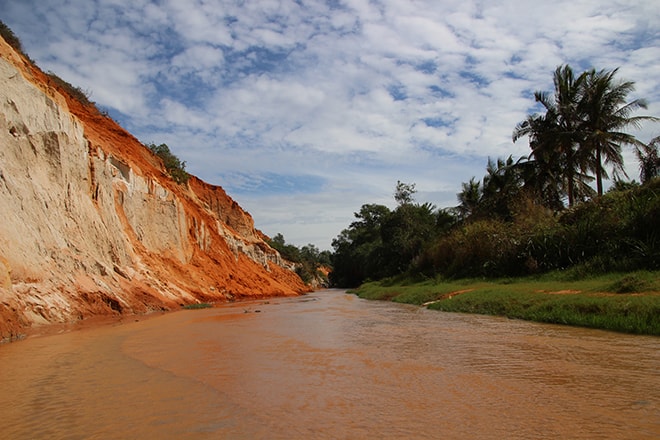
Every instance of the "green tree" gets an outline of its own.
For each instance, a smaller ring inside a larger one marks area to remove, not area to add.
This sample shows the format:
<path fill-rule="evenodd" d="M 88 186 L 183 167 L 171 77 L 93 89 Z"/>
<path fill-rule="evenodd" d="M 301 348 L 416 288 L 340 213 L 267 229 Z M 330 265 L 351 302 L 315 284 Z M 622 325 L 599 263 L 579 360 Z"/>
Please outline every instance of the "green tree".
<path fill-rule="evenodd" d="M 298 263 L 302 261 L 301 252 L 296 246 L 291 244 L 287 244 L 284 237 L 281 233 L 278 233 L 267 242 L 272 248 L 277 250 L 283 258 L 294 263 Z"/>
<path fill-rule="evenodd" d="M 437 211 L 434 205 L 427 203 L 414 203 L 415 185 L 398 182 L 393 195 L 398 206 L 392 211 L 385 206 L 376 204 L 366 204 L 355 214 L 356 220 L 332 241 L 333 251 L 331 280 L 335 286 L 356 286 L 368 279 L 380 279 L 401 274 L 415 268 L 415 263 L 436 237 L 449 229 L 457 220 L 448 209 Z"/>
<path fill-rule="evenodd" d="M 407 184 L 400 181 L 397 181 L 394 197 L 395 201 L 400 205 L 412 204 L 414 201 L 414 194 L 416 193 L 415 184 Z"/>
<path fill-rule="evenodd" d="M 328 281 L 324 274 L 319 271 L 320 266 L 330 266 L 330 251 L 325 251 L 321 252 L 316 246 L 310 243 L 300 248 L 292 244 L 287 244 L 284 237 L 281 233 L 278 233 L 267 241 L 272 248 L 277 250 L 283 258 L 296 264 L 296 272 L 304 283 L 309 284 L 315 280 L 320 281 L 322 285 L 328 285 Z"/>
<path fill-rule="evenodd" d="M 649 182 L 654 178 L 660 176 L 660 156 L 659 152 L 660 142 L 660 136 L 657 136 L 647 144 L 643 144 L 636 146 L 635 152 L 639 162 L 640 172 L 640 179 L 643 184 Z"/>
<path fill-rule="evenodd" d="M 496 162 L 489 158 L 486 170 L 487 172 L 483 179 L 482 199 L 480 203 L 482 209 L 489 213 L 490 216 L 497 216 L 505 220 L 510 220 L 512 215 L 513 206 L 521 191 L 522 187 L 522 182 L 521 171 L 511 155 L 506 160 L 498 158 Z"/>
<path fill-rule="evenodd" d="M 381 238 L 386 276 L 397 275 L 409 269 L 410 265 L 420 254 L 424 248 L 435 236 L 437 220 L 434 207 L 431 203 L 418 204 L 406 203 L 398 206 L 387 218 L 381 226 Z"/>
<path fill-rule="evenodd" d="M 382 227 L 391 214 L 390 209 L 383 205 L 373 204 L 365 204 L 354 215 L 357 220 L 351 223 L 349 227 L 343 230 L 332 242 L 333 251 L 331 281 L 333 285 L 353 287 L 360 284 L 368 278 L 375 279 L 382 278 L 386 272 L 384 270 L 386 262 L 383 254 Z"/>
<path fill-rule="evenodd" d="M 644 146 L 634 136 L 623 131 L 628 127 L 639 128 L 642 122 L 657 119 L 649 116 L 632 116 L 633 112 L 641 108 L 647 108 L 647 102 L 642 99 L 636 99 L 626 103 L 628 95 L 634 91 L 634 82 L 614 79 L 619 69 L 609 71 L 592 69 L 586 73 L 582 101 L 582 110 L 584 120 L 580 128 L 584 138 L 581 147 L 590 157 L 590 169 L 596 175 L 597 193 L 600 197 L 603 193 L 603 178 L 609 178 L 603 165 L 608 164 L 612 166 L 615 179 L 621 172 L 625 177 L 624 162 L 621 150 L 622 145 Z"/>
<path fill-rule="evenodd" d="M 587 167 L 587 158 L 580 154 L 579 147 L 583 135 L 580 129 L 581 117 L 580 113 L 586 73 L 576 76 L 569 65 L 557 67 L 553 75 L 554 94 L 540 91 L 534 92 L 535 100 L 542 105 L 545 111 L 544 115 L 530 115 L 515 127 L 513 134 L 513 142 L 528 135 L 533 157 L 539 165 L 549 165 L 544 170 L 538 169 L 548 178 L 562 185 L 565 189 L 569 206 L 573 206 L 577 197 L 583 197 L 587 191 L 588 176 L 584 172 Z"/>
<path fill-rule="evenodd" d="M 456 195 L 460 204 L 456 208 L 456 210 L 460 219 L 464 220 L 477 212 L 477 209 L 481 200 L 482 192 L 481 183 L 474 177 L 472 177 L 469 182 L 462 182 L 462 191 Z"/>

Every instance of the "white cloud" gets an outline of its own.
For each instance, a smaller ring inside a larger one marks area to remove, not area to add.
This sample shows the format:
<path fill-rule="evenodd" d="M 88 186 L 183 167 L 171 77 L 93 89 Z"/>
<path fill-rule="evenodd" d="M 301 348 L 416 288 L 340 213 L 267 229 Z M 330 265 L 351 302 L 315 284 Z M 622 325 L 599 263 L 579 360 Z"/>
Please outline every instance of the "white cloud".
<path fill-rule="evenodd" d="M 660 9 L 654 1 L 584 0 L 521 2 L 517 0 L 387 0 L 296 1 L 290 0 L 195 0 L 190 2 L 135 0 L 64 0 L 11 2 L 0 0 L 5 20 L 20 37 L 29 54 L 43 67 L 92 92 L 92 99 L 118 113 L 121 120 L 140 140 L 167 143 L 188 165 L 188 169 L 209 182 L 224 185 L 267 234 L 284 233 L 286 240 L 301 245 L 311 241 L 325 248 L 341 229 L 347 226 L 362 203 L 391 203 L 395 181 L 417 182 L 418 199 L 442 206 L 453 205 L 462 181 L 483 176 L 487 158 L 527 154 L 525 140 L 511 144 L 511 131 L 534 107 L 533 90 L 552 90 L 552 71 L 565 62 L 578 69 L 621 67 L 620 77 L 637 81 L 636 97 L 643 96 L 651 102 L 647 114 L 660 115 L 660 43 L 658 33 Z M 291 194 L 266 191 L 276 178 L 288 182 L 297 187 Z M 645 141 L 660 133 L 658 124 L 646 124 L 637 135 Z M 625 153 L 631 177 L 638 176 L 630 151 Z"/>

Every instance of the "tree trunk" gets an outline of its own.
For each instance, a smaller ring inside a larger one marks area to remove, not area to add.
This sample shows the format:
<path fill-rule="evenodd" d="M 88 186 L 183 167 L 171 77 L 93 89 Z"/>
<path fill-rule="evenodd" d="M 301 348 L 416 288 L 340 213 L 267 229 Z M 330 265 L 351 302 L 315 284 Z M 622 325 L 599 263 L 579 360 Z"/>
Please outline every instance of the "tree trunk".
<path fill-rule="evenodd" d="M 595 151 L 596 149 L 596 172 L 597 192 L 598 196 L 602 196 L 603 192 L 602 172 L 601 149 L 600 145 L 597 145 Z"/>

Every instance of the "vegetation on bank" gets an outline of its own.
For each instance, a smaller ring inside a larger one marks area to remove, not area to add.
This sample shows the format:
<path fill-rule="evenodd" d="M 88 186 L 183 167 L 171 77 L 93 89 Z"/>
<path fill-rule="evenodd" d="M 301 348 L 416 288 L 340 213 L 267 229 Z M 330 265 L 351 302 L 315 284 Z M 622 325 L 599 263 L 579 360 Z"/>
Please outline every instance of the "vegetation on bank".
<path fill-rule="evenodd" d="M 212 304 L 208 303 L 191 303 L 193 304 L 189 304 L 182 306 L 183 309 L 190 310 L 203 309 L 208 308 L 212 308 L 213 306 Z"/>
<path fill-rule="evenodd" d="M 171 151 L 167 144 L 162 143 L 158 145 L 152 143 L 144 145 L 160 158 L 165 168 L 174 181 L 181 185 L 185 185 L 191 176 L 185 171 L 186 162 L 181 160 L 175 155 Z"/>
<path fill-rule="evenodd" d="M 435 310 L 505 316 L 509 318 L 586 327 L 637 334 L 660 335 L 660 271 L 639 271 L 631 273 L 612 273 L 588 278 L 576 277 L 575 272 L 555 272 L 538 277 L 489 279 L 465 279 L 457 280 L 429 279 L 417 282 L 405 279 L 392 279 L 366 283 L 352 292 L 365 299 L 388 300 L 396 302 L 423 305 Z"/>
<path fill-rule="evenodd" d="M 21 41 L 9 27 L 5 23 L 0 20 L 0 36 L 15 50 L 22 55 L 29 61 L 33 64 L 35 64 L 33 60 L 24 52 Z"/>
<path fill-rule="evenodd" d="M 273 248 L 278 251 L 283 258 L 295 264 L 297 274 L 305 284 L 309 285 L 314 283 L 320 286 L 328 286 L 329 282 L 327 274 L 327 269 L 330 265 L 331 253 L 328 251 L 320 251 L 316 246 L 311 243 L 300 248 L 292 244 L 287 244 L 284 237 L 280 232 L 266 242 Z"/>
<path fill-rule="evenodd" d="M 590 70 L 576 76 L 569 66 L 560 66 L 554 73 L 555 93 L 536 92 L 535 99 L 544 113 L 530 115 L 513 129 L 513 140 L 529 138 L 530 154 L 521 158 L 489 159 L 483 180 L 473 178 L 462 184 L 457 206 L 440 210 L 429 204 L 414 201 L 415 185 L 398 182 L 394 196 L 398 206 L 393 210 L 379 204 L 366 204 L 355 214 L 356 220 L 333 241 L 333 269 L 331 280 L 335 286 L 354 287 L 366 282 L 405 274 L 432 278 L 491 277 L 526 276 L 573 268 L 583 276 L 614 271 L 660 270 L 660 183 L 659 136 L 646 145 L 624 131 L 659 119 L 649 116 L 636 116 L 631 112 L 647 106 L 643 99 L 626 100 L 635 83 L 616 79 L 617 71 Z M 639 161 L 641 183 L 625 180 L 622 147 L 627 145 L 633 149 Z M 603 180 L 610 171 L 615 183 L 608 192 L 604 193 Z"/>
<path fill-rule="evenodd" d="M 526 320 L 590 327 L 641 334 L 660 335 L 660 153 L 660 136 L 645 144 L 624 131 L 628 128 L 639 128 L 642 122 L 658 122 L 656 117 L 632 115 L 634 111 L 647 106 L 643 99 L 626 100 L 635 83 L 616 79 L 617 70 L 588 70 L 577 76 L 569 66 L 559 66 L 554 73 L 555 93 L 535 92 L 535 99 L 544 113 L 530 115 L 513 129 L 513 142 L 527 136 L 531 153 L 516 160 L 512 157 L 489 160 L 482 180 L 472 177 L 457 195 L 459 206 L 439 210 L 427 203 L 415 203 L 415 185 L 398 183 L 394 193 L 398 206 L 393 210 L 381 205 L 366 204 L 355 214 L 356 220 L 333 241 L 332 281 L 336 286 L 359 287 L 355 292 L 361 297 L 424 305 L 437 310 L 499 315 Z M 640 183 L 625 180 L 622 146 L 631 146 L 639 162 Z M 610 171 L 615 182 L 606 193 L 603 184 Z"/>

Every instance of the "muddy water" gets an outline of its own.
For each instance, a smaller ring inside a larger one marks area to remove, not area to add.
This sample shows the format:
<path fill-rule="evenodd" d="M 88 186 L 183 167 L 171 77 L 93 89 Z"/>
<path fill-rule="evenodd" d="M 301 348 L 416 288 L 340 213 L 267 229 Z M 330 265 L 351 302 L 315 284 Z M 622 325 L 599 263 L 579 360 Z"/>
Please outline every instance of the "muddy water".
<path fill-rule="evenodd" d="M 498 318 L 435 312 L 404 305 L 364 301 L 336 290 L 297 298 L 235 304 L 212 309 L 183 311 L 144 321 L 31 339 L 0 347 L 0 439 L 141 439 L 145 438 L 200 439 L 310 439 L 402 438 L 487 439 L 571 438 L 576 439 L 660 438 L 660 339 L 522 322 Z"/>

